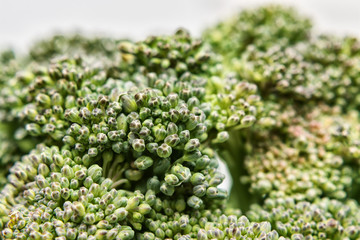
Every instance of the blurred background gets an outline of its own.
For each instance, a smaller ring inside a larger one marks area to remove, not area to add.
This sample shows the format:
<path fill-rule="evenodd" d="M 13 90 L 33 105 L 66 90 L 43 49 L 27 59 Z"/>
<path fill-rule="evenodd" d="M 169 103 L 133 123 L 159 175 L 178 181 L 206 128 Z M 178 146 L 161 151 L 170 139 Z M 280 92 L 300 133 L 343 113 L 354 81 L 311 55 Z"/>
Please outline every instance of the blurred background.
<path fill-rule="evenodd" d="M 280 0 L 276 1 L 258 0 L 183 0 L 179 1 L 169 0 L 133 0 L 129 1 L 115 0 L 98 1 L 94 0 L 66 0 L 58 1 L 36 0 L 5 0 L 0 2 L 0 48 L 11 47 L 23 51 L 34 41 L 56 33 L 65 33 L 79 31 L 88 35 L 104 35 L 112 37 L 140 39 L 150 34 L 157 34 L 172 33 L 177 27 L 186 27 L 193 35 L 198 36 L 204 28 L 239 11 L 244 8 L 256 6 L 267 3 L 279 3 L 297 7 L 300 12 L 309 16 L 314 20 L 316 28 L 322 31 L 356 35 L 360 35 L 360 0 L 303 0 L 299 1 L 293 0 Z"/>
<path fill-rule="evenodd" d="M 113 0 L 98 1 L 94 0 L 65 0 L 59 1 L 37 0 L 5 0 L 0 2 L 0 49 L 11 47 L 23 53 L 35 41 L 60 33 L 72 33 L 79 32 L 88 36 L 106 36 L 118 38 L 128 38 L 139 40 L 151 34 L 170 34 L 180 27 L 185 27 L 195 36 L 200 36 L 202 31 L 209 26 L 244 9 L 270 3 L 277 3 L 296 7 L 299 12 L 312 18 L 315 24 L 315 31 L 339 34 L 347 34 L 360 36 L 360 0 L 303 0 L 299 1 L 293 0 L 209 0 L 183 0 L 179 1 L 169 0 L 133 0 L 129 1 Z M 231 185 L 231 178 L 227 177 L 222 186 L 229 189 Z M 227 174 L 227 169 L 221 164 L 221 170 Z"/>

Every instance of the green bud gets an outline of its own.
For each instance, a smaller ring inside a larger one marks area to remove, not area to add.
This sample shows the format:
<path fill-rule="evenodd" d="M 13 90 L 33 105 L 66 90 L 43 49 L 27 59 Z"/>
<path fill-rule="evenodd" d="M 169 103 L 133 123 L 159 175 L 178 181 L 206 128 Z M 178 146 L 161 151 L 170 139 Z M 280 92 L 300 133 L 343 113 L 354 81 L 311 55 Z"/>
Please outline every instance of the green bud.
<path fill-rule="evenodd" d="M 35 99 L 38 105 L 43 106 L 41 107 L 49 108 L 51 105 L 51 98 L 48 96 L 44 94 L 41 93 L 37 95 Z"/>
<path fill-rule="evenodd" d="M 193 192 L 195 196 L 199 197 L 203 197 L 206 193 L 207 188 L 206 185 L 197 185 L 193 187 Z"/>
<path fill-rule="evenodd" d="M 137 168 L 141 170 L 145 170 L 153 165 L 153 161 L 152 158 L 151 158 L 147 156 L 142 156 L 138 158 L 137 158 L 134 163 Z"/>
<path fill-rule="evenodd" d="M 130 197 L 128 201 L 125 209 L 128 211 L 132 211 L 133 210 L 138 206 L 139 206 L 140 200 L 140 198 L 135 196 L 134 197 Z"/>
<path fill-rule="evenodd" d="M 246 128 L 253 125 L 256 120 L 256 118 L 254 116 L 250 115 L 246 115 L 241 121 L 241 127 Z"/>
<path fill-rule="evenodd" d="M 95 164 L 91 166 L 88 170 L 88 176 L 91 177 L 94 182 L 98 182 L 99 180 L 102 176 L 102 168 Z"/>
<path fill-rule="evenodd" d="M 140 138 L 144 139 L 145 140 L 152 138 L 151 136 L 151 132 L 150 129 L 149 129 L 146 127 L 142 127 L 139 133 Z"/>
<path fill-rule="evenodd" d="M 156 143 L 149 143 L 147 144 L 146 145 L 146 149 L 151 153 L 156 153 L 156 152 L 158 148 L 158 144 Z"/>
<path fill-rule="evenodd" d="M 157 149 L 157 152 L 158 156 L 162 158 L 166 158 L 170 156 L 172 153 L 172 148 L 168 145 L 165 143 L 161 144 Z"/>
<path fill-rule="evenodd" d="M 240 117 L 238 115 L 234 114 L 230 116 L 227 121 L 226 125 L 227 127 L 231 127 L 239 124 L 240 120 Z"/>
<path fill-rule="evenodd" d="M 58 166 L 61 167 L 63 166 L 65 162 L 63 158 L 60 154 L 54 154 L 52 157 L 53 162 Z"/>
<path fill-rule="evenodd" d="M 204 155 L 200 157 L 196 160 L 195 165 L 196 165 L 196 169 L 201 170 L 201 169 L 205 169 L 209 164 L 210 162 L 210 158 L 206 155 Z"/>
<path fill-rule="evenodd" d="M 176 211 L 181 212 L 183 212 L 186 208 L 186 203 L 184 199 L 178 199 L 177 201 L 176 199 L 175 206 Z"/>
<path fill-rule="evenodd" d="M 188 121 L 186 123 L 186 129 L 188 129 L 190 131 L 194 130 L 197 126 L 199 122 L 198 123 L 198 119 L 194 114 L 190 114 Z"/>
<path fill-rule="evenodd" d="M 219 132 L 217 135 L 216 139 L 213 140 L 213 143 L 221 143 L 226 142 L 229 138 L 229 133 L 226 131 L 221 131 L 223 132 Z"/>
<path fill-rule="evenodd" d="M 96 157 L 98 154 L 98 149 L 96 148 L 90 148 L 88 151 L 88 155 L 91 157 Z"/>
<path fill-rule="evenodd" d="M 103 133 L 98 133 L 96 137 L 96 139 L 97 143 L 102 144 L 106 144 L 108 141 L 107 135 Z"/>
<path fill-rule="evenodd" d="M 142 152 L 145 150 L 145 141 L 142 139 L 134 139 L 132 143 L 132 146 L 134 150 L 141 153 Z"/>
<path fill-rule="evenodd" d="M 66 145 L 73 146 L 76 144 L 76 140 L 72 137 L 67 135 L 68 136 L 64 136 L 62 140 Z"/>
<path fill-rule="evenodd" d="M 85 216 L 86 213 L 85 208 L 82 203 L 78 202 L 74 202 L 72 205 L 72 209 L 74 212 L 74 214 L 76 214 L 80 216 L 80 217 Z"/>
<path fill-rule="evenodd" d="M 175 123 L 171 122 L 170 122 L 167 127 L 167 133 L 168 135 L 177 134 L 178 132 L 178 127 Z"/>
<path fill-rule="evenodd" d="M 155 141 L 158 142 L 164 140 L 166 136 L 167 132 L 163 126 L 159 125 L 158 125 L 154 127 L 153 127 L 152 131 L 153 131 L 155 137 Z"/>
<path fill-rule="evenodd" d="M 136 102 L 133 98 L 128 95 L 122 95 L 120 98 L 120 102 L 122 103 L 123 109 L 125 112 L 126 113 L 135 112 L 137 110 L 137 106 Z"/>
<path fill-rule="evenodd" d="M 138 170 L 130 169 L 129 169 L 125 171 L 125 177 L 131 181 L 138 181 L 142 178 L 143 174 L 144 173 Z"/>
<path fill-rule="evenodd" d="M 218 193 L 218 189 L 215 187 L 209 187 L 206 192 L 207 197 L 212 198 L 216 198 Z"/>
<path fill-rule="evenodd" d="M 71 179 L 70 184 L 70 188 L 73 189 L 78 189 L 79 185 L 79 181 L 75 179 Z"/>
<path fill-rule="evenodd" d="M 192 208 L 196 209 L 200 208 L 203 203 L 203 202 L 200 198 L 195 196 L 192 196 L 188 198 L 187 202 L 188 206 L 192 207 Z"/>
<path fill-rule="evenodd" d="M 23 194 L 25 199 L 30 202 L 31 202 L 35 199 L 35 195 L 36 195 L 34 191 L 31 189 L 27 189 L 29 190 L 25 190 Z"/>
<path fill-rule="evenodd" d="M 147 184 L 147 188 L 152 190 L 156 193 L 158 193 L 160 190 L 160 184 L 161 184 L 157 177 L 155 176 L 153 177 L 148 179 Z"/>
<path fill-rule="evenodd" d="M 79 111 L 75 108 L 71 108 L 69 109 L 70 108 L 66 109 L 65 113 L 64 114 L 64 118 L 69 121 L 72 122 L 80 124 L 82 124 L 82 120 L 79 115 Z"/>
<path fill-rule="evenodd" d="M 73 179 L 75 175 L 74 176 L 74 172 L 73 170 L 70 166 L 66 165 L 62 167 L 61 172 L 63 175 L 65 177 L 69 179 Z"/>
<path fill-rule="evenodd" d="M 165 182 L 170 185 L 177 185 L 179 182 L 179 180 L 177 176 L 173 174 L 167 174 L 165 177 Z"/>
<path fill-rule="evenodd" d="M 26 128 L 25 126 L 27 132 L 32 136 L 37 136 L 41 135 L 42 131 L 40 126 L 38 124 L 32 123 L 30 124 L 26 124 Z"/>
<path fill-rule="evenodd" d="M 201 173 L 197 173 L 199 172 L 195 173 L 191 176 L 190 181 L 193 185 L 198 185 L 202 184 L 205 180 L 205 178 L 203 174 Z"/>
<path fill-rule="evenodd" d="M 117 216 L 118 220 L 122 221 L 123 220 L 127 217 L 128 213 L 128 211 L 124 208 L 119 208 L 115 210 L 114 213 Z"/>
<path fill-rule="evenodd" d="M 186 182 L 190 179 L 191 175 L 190 169 L 181 165 L 182 164 L 178 164 L 174 166 L 173 166 L 171 170 L 172 173 L 177 176 L 180 181 L 182 182 Z"/>
<path fill-rule="evenodd" d="M 205 230 L 204 229 L 200 229 L 198 232 L 197 237 L 198 240 L 208 240 L 207 234 Z"/>
<path fill-rule="evenodd" d="M 179 135 L 181 143 L 187 143 L 189 141 L 190 137 L 190 131 L 188 130 L 183 130 L 185 131 L 181 131 Z"/>
<path fill-rule="evenodd" d="M 50 172 L 50 170 L 47 165 L 46 165 L 42 163 L 38 166 L 38 174 L 40 174 L 44 176 L 44 177 L 48 176 L 48 175 Z"/>
<path fill-rule="evenodd" d="M 86 148 L 85 147 L 84 145 L 80 143 L 76 143 L 74 149 L 75 147 L 75 151 L 76 150 L 79 152 L 84 152 Z"/>
<path fill-rule="evenodd" d="M 200 144 L 199 140 L 195 138 L 196 139 L 190 139 L 185 145 L 184 150 L 190 152 L 196 150 L 200 145 Z"/>
<path fill-rule="evenodd" d="M 138 208 L 139 214 L 140 212 L 143 216 L 144 215 L 148 214 L 151 210 L 151 208 L 149 204 L 143 203 L 144 204 L 140 204 Z"/>
<path fill-rule="evenodd" d="M 179 100 L 179 96 L 175 93 L 170 93 L 167 97 L 167 98 L 170 103 L 172 108 L 175 108 L 178 104 Z"/>
<path fill-rule="evenodd" d="M 168 185 L 167 183 L 163 183 L 160 187 L 160 191 L 163 193 L 168 196 L 172 196 L 173 195 L 175 190 L 174 186 Z"/>
<path fill-rule="evenodd" d="M 127 240 L 133 239 L 135 235 L 135 232 L 132 230 L 121 230 L 117 236 L 116 239 Z"/>
<path fill-rule="evenodd" d="M 159 239 L 164 239 L 165 235 L 165 233 L 162 229 L 158 228 L 155 232 L 156 237 L 161 238 Z"/>
<path fill-rule="evenodd" d="M 172 134 L 174 135 L 170 135 L 165 138 L 164 141 L 166 144 L 172 147 L 174 147 L 180 143 L 180 139 L 177 134 Z"/>

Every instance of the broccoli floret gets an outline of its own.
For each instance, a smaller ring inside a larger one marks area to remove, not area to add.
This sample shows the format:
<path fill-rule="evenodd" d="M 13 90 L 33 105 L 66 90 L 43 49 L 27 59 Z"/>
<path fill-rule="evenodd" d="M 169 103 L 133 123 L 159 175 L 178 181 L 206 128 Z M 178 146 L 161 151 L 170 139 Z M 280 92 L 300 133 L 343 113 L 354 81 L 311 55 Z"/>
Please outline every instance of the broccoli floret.
<path fill-rule="evenodd" d="M 342 202 L 334 199 L 324 198 L 317 198 L 314 202 L 304 201 L 298 201 L 290 197 L 280 197 L 276 199 L 266 199 L 263 207 L 254 205 L 248 214 L 249 218 L 253 221 L 269 221 L 271 225 L 278 233 L 281 236 L 287 237 L 289 239 L 332 239 L 336 240 L 345 239 L 357 239 L 359 236 L 359 207 L 357 202 L 353 200 L 349 200 Z"/>
<path fill-rule="evenodd" d="M 145 61 L 140 61 L 142 46 L 150 40 L 133 44 L 134 52 L 132 61 L 121 61 L 118 67 L 112 67 L 112 74 L 124 72 L 125 79 L 110 78 L 104 69 L 88 64 L 80 58 L 59 60 L 46 68 L 36 68 L 27 72 L 24 77 L 15 79 L 23 84 L 14 85 L 22 89 L 8 89 L 8 95 L 15 98 L 13 107 L 8 102 L 5 106 L 12 109 L 13 116 L 19 120 L 18 128 L 25 129 L 28 135 L 37 139 L 40 144 L 11 168 L 7 183 L 0 194 L 3 211 L 1 217 L 6 228 L 2 234 L 7 238 L 44 238 L 65 237 L 69 239 L 80 237 L 79 228 L 86 228 L 87 234 L 81 234 L 82 238 L 120 238 L 124 233 L 120 226 L 128 226 L 132 232 L 142 230 L 144 221 L 152 208 L 159 213 L 204 208 L 221 204 L 228 194 L 219 187 L 225 176 L 217 171 L 218 163 L 214 152 L 210 147 L 227 140 L 227 129 L 242 129 L 250 126 L 255 122 L 256 109 L 259 99 L 255 94 L 257 86 L 228 77 L 223 79 L 211 73 L 202 62 L 212 62 L 211 54 L 188 52 L 187 42 L 195 42 L 194 47 L 201 48 L 201 42 L 193 40 L 186 32 L 180 31 L 175 36 L 154 38 L 146 51 L 154 52 L 161 42 L 171 44 L 166 54 L 180 52 L 178 58 L 171 59 L 177 63 L 157 70 Z M 158 207 L 160 201 L 171 201 L 171 207 L 163 209 Z M 178 60 L 195 58 L 184 63 Z M 50 226 L 56 220 L 58 227 Z M 186 67 L 179 70 L 178 65 Z M 149 59 L 155 59 L 156 54 Z"/>
<path fill-rule="evenodd" d="M 223 56 L 223 62 L 226 69 L 235 72 L 237 78 L 256 83 L 264 100 L 269 99 L 273 101 L 286 101 L 290 99 L 301 104 L 312 102 L 324 102 L 328 105 L 341 106 L 345 111 L 358 107 L 360 102 L 357 92 L 359 79 L 358 70 L 358 63 L 360 56 L 360 41 L 354 37 L 340 37 L 322 34 L 321 35 L 311 34 L 311 25 L 309 19 L 299 16 L 293 9 L 279 6 L 272 5 L 265 7 L 261 7 L 254 10 L 246 10 L 233 18 L 207 30 L 204 35 L 205 40 L 212 46 L 215 51 Z"/>
<path fill-rule="evenodd" d="M 272 48 L 276 44 L 283 46 L 290 46 L 308 40 L 311 35 L 312 24 L 309 18 L 304 17 L 299 14 L 293 8 L 275 5 L 266 6 L 245 10 L 225 21 L 221 22 L 215 26 L 204 31 L 204 39 L 212 45 L 214 50 L 222 55 L 226 66 L 232 65 L 231 60 L 242 55 L 247 48 L 253 46 L 262 51 Z"/>
<path fill-rule="evenodd" d="M 24 110 L 24 106 L 32 102 L 27 100 L 25 95 L 30 92 L 29 85 L 35 75 L 39 77 L 38 81 L 41 81 L 40 77 L 44 77 L 42 72 L 50 65 L 54 65 L 70 56 L 87 56 L 84 58 L 76 57 L 76 61 L 80 61 L 84 59 L 89 64 L 99 64 L 97 67 L 103 70 L 110 67 L 112 61 L 120 56 L 117 50 L 117 44 L 118 40 L 106 39 L 92 39 L 83 37 L 79 35 L 65 37 L 63 36 L 55 36 L 48 40 L 36 43 L 29 51 L 29 55 L 21 56 L 16 56 L 13 50 L 7 50 L 2 53 L 0 57 L 0 118 L 1 122 L 0 126 L 1 130 L 0 137 L 0 167 L 3 172 L 2 176 L 6 175 L 8 170 L 14 162 L 19 161 L 22 155 L 27 153 L 43 140 L 42 138 L 31 136 L 27 133 L 24 127 L 26 120 L 24 114 L 19 111 Z M 7 180 L 1 179 L 0 185 L 4 184 Z"/>
<path fill-rule="evenodd" d="M 258 121 L 251 129 L 238 133 L 230 133 L 230 141 L 220 148 L 220 154 L 231 167 L 230 171 L 236 180 L 248 184 L 248 188 L 252 195 L 258 195 L 257 203 L 251 206 L 247 216 L 253 221 L 269 221 L 281 236 L 293 239 L 316 239 L 320 238 L 339 239 L 357 239 L 359 228 L 357 217 L 358 206 L 352 204 L 354 215 L 350 216 L 343 223 L 340 218 L 335 221 L 337 212 L 331 210 L 332 217 L 326 208 L 333 203 L 339 205 L 356 201 L 352 198 L 358 199 L 359 190 L 358 131 L 358 113 L 353 111 L 358 108 L 357 89 L 358 75 L 354 74 L 357 70 L 359 40 L 352 37 L 341 38 L 332 36 L 311 34 L 309 25 L 302 24 L 302 28 L 290 27 L 296 22 L 301 23 L 303 19 L 295 14 L 291 14 L 295 21 L 288 20 L 289 30 L 282 36 L 277 35 L 283 25 L 277 26 L 276 21 L 258 26 L 256 20 L 261 14 L 263 7 L 253 11 L 254 15 L 245 21 L 251 25 L 250 29 L 255 32 L 260 29 L 261 37 L 249 43 L 243 38 L 233 38 L 243 34 L 244 23 L 240 19 L 224 22 L 205 32 L 205 39 L 224 57 L 223 62 L 226 67 L 225 71 L 235 71 L 234 76 L 256 84 L 262 97 L 262 111 Z M 302 206 L 304 203 L 314 209 L 322 209 L 324 216 L 312 225 L 304 226 L 305 218 L 294 214 L 294 206 Z M 237 196 L 230 202 L 233 206 L 241 196 L 235 194 L 243 188 L 239 183 L 233 187 L 231 195 Z M 275 216 L 277 212 L 284 218 L 279 225 Z M 326 221 L 336 229 L 322 229 Z M 293 206 L 284 204 L 281 199 L 291 199 Z M 281 14 L 266 17 L 270 19 L 281 18 Z M 234 144 L 234 139 L 240 141 L 244 147 Z M 265 205 L 279 201 L 279 205 Z M 296 36 L 302 36 L 302 39 L 294 40 Z M 240 16 L 248 16 L 245 11 Z M 258 203 L 264 201 L 264 206 Z M 243 171 L 244 166 L 248 171 Z M 280 7 L 279 11 L 285 10 Z"/>
<path fill-rule="evenodd" d="M 25 57 L 29 61 L 35 61 L 38 63 L 46 64 L 49 60 L 54 58 L 61 57 L 83 56 L 86 55 L 89 59 L 86 60 L 102 59 L 97 62 L 103 64 L 108 63 L 108 60 L 115 61 L 120 55 L 117 49 L 119 42 L 126 40 L 119 40 L 110 38 L 90 37 L 86 37 L 82 35 L 78 34 L 65 36 L 63 35 L 56 35 L 48 39 L 42 40 L 35 43 L 29 50 L 29 56 Z"/>
<path fill-rule="evenodd" d="M 354 157 L 357 149 L 350 143 L 359 139 L 357 135 L 349 132 L 358 129 L 353 124 L 353 116 L 341 117 L 339 111 L 319 104 L 316 109 L 307 112 L 305 116 L 298 116 L 292 108 L 285 108 L 283 113 L 273 115 L 273 119 L 267 118 L 260 119 L 257 126 L 262 126 L 271 130 L 256 133 L 258 129 L 254 131 L 252 147 L 245 161 L 245 165 L 248 170 L 249 176 L 242 179 L 252 185 L 250 190 L 263 194 L 269 194 L 273 192 L 281 192 L 300 200 L 306 199 L 311 201 L 320 196 L 328 196 L 337 199 L 343 199 L 347 196 L 346 192 L 350 190 L 353 185 L 352 179 L 356 176 L 357 163 Z M 272 122 L 277 126 L 271 126 Z M 349 148 L 353 149 L 351 154 Z M 353 130 L 348 127 L 355 127 Z"/>
<path fill-rule="evenodd" d="M 68 37 L 56 36 L 33 46 L 27 56 L 19 57 L 9 50 L 0 55 L 0 212 L 1 237 L 5 239 L 76 239 L 80 240 L 173 239 L 267 239 L 271 240 L 302 239 L 358 239 L 360 232 L 360 209 L 357 201 L 360 193 L 360 139 L 357 92 L 359 53 L 359 41 L 355 38 L 340 38 L 324 35 L 313 35 L 309 19 L 300 16 L 293 9 L 274 5 L 244 11 L 234 18 L 204 32 L 204 40 L 192 38 L 184 28 L 169 36 L 152 36 L 138 42 L 105 38 L 88 38 L 78 35 Z M 230 195 L 220 185 L 226 176 L 218 170 L 220 160 L 228 165 L 234 182 Z"/>

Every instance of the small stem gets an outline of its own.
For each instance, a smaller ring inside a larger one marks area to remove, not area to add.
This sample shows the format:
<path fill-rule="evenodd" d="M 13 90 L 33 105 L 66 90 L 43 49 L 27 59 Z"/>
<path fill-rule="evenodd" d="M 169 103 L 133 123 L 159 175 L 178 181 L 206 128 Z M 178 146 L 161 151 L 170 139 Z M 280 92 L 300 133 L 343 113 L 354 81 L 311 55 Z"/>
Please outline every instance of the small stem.
<path fill-rule="evenodd" d="M 114 188 L 116 188 L 123 184 L 129 184 L 129 181 L 126 179 L 121 179 L 113 183 L 111 187 Z"/>
<path fill-rule="evenodd" d="M 103 177 L 109 176 L 107 174 L 107 169 L 110 161 L 108 161 L 104 160 L 103 165 Z"/>

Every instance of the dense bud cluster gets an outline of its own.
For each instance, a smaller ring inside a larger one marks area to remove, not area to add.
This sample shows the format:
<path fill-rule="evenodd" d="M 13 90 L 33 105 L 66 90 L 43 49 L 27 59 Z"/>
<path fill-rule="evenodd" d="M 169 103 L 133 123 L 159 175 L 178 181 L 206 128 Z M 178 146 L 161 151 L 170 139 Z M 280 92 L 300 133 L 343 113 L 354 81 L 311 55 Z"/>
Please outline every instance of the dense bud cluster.
<path fill-rule="evenodd" d="M 22 155 L 18 152 L 21 147 L 21 153 L 25 153 L 31 150 L 33 146 L 29 141 L 19 141 L 14 138 L 12 128 L 14 128 L 8 125 L 14 125 L 13 123 L 7 124 L 4 120 L 6 113 L 0 109 L 0 132 L 1 130 L 0 139 L 0 170 L 1 174 L 0 179 L 0 185 L 5 184 L 6 180 L 5 176 L 12 163 L 18 161 Z M 21 67 L 21 64 L 16 61 L 14 52 L 12 50 L 8 50 L 0 53 L 0 88 L 2 89 L 7 87 L 9 79 L 11 79 Z M 0 101 L 0 105 L 4 104 L 2 98 Z"/>
<path fill-rule="evenodd" d="M 69 37 L 57 36 L 34 45 L 27 56 L 19 57 L 9 50 L 0 54 L 0 226 L 2 239 L 110 240 L 215 239 L 301 240 L 306 239 L 359 239 L 360 229 L 358 197 L 360 192 L 360 133 L 357 109 L 359 102 L 358 91 L 360 42 L 352 37 L 312 36 L 310 20 L 300 16 L 292 9 L 276 6 L 268 6 L 244 11 L 234 18 L 206 31 L 203 40 L 192 38 L 184 28 L 169 36 L 152 36 L 140 42 L 102 38 L 91 39 L 77 35 Z M 220 160 L 227 164 L 234 181 L 230 198 L 226 190 L 219 187 L 226 176 L 218 170 Z"/>
<path fill-rule="evenodd" d="M 107 59 L 114 61 L 119 57 L 119 53 L 116 49 L 119 42 L 124 41 L 110 38 L 100 38 L 102 37 L 92 38 L 87 37 L 77 34 L 69 36 L 57 35 L 50 38 L 36 43 L 30 48 L 29 53 L 28 60 L 32 60 L 46 64 L 48 60 L 53 58 L 77 56 L 82 56 L 86 55 L 88 60 L 97 60 L 101 59 L 101 61 L 97 61 L 97 64 L 102 64 L 107 63 Z"/>
<path fill-rule="evenodd" d="M 152 208 L 158 209 L 159 201 L 168 199 L 175 202 L 177 211 L 202 208 L 210 206 L 227 197 L 226 191 L 218 188 L 225 176 L 217 171 L 218 161 L 210 146 L 228 140 L 227 130 L 233 128 L 246 128 L 254 123 L 259 99 L 256 86 L 230 77 L 223 79 L 212 74 L 198 62 L 205 61 L 209 64 L 211 55 L 205 54 L 195 61 L 193 68 L 185 69 L 179 77 L 173 65 L 169 66 L 166 71 L 157 71 L 146 63 L 122 62 L 116 67 L 102 69 L 78 58 L 63 58 L 44 68 L 33 66 L 27 71 L 13 76 L 12 84 L 3 90 L 1 107 L 5 122 L 18 121 L 15 131 L 19 140 L 29 138 L 36 139 L 33 144 L 42 143 L 33 151 L 26 155 L 11 168 L 7 183 L 3 188 L 0 198 L 3 210 L 2 217 L 4 237 L 22 239 L 64 237 L 68 239 L 101 238 L 122 239 L 124 231 L 133 236 L 135 230 L 141 230 L 145 217 Z M 196 49 L 202 42 L 193 40 L 182 30 L 173 37 L 159 38 L 158 42 L 176 40 L 168 51 L 175 52 L 186 46 L 178 46 L 181 41 L 194 41 Z M 108 77 L 117 71 L 125 71 L 124 79 L 116 79 Z M 139 68 L 135 73 L 123 70 L 125 64 L 130 68 Z M 166 208 L 164 212 L 168 214 L 171 208 Z M 186 53 L 189 59 L 194 53 Z M 133 208 L 128 205 L 135 200 Z"/>
<path fill-rule="evenodd" d="M 356 180 L 358 164 L 359 150 L 354 141 L 359 141 L 357 134 L 358 130 L 357 126 L 350 130 L 356 132 L 350 136 L 348 127 L 354 123 L 354 114 L 350 114 L 346 117 L 339 117 L 340 111 L 320 105 L 317 108 L 303 116 L 297 116 L 293 109 L 285 108 L 285 112 L 273 115 L 273 119 L 262 118 L 257 125 L 281 131 L 281 134 L 276 135 L 265 131 L 257 136 L 254 140 L 266 138 L 268 140 L 253 144 L 253 149 L 245 161 L 245 165 L 250 175 L 242 179 L 251 184 L 251 190 L 263 194 L 267 194 L 276 198 L 278 194 L 294 197 L 298 200 L 307 200 L 312 201 L 320 196 L 328 196 L 335 199 L 345 199 Z M 272 121 L 277 126 L 271 126 Z M 341 136 L 338 135 L 341 130 Z"/>
<path fill-rule="evenodd" d="M 225 215 L 221 210 L 217 209 L 218 210 L 199 210 L 189 213 L 182 213 L 176 212 L 170 215 L 154 214 L 150 213 L 150 218 L 146 220 L 145 224 L 149 230 L 140 235 L 139 239 L 149 240 L 156 239 L 169 239 L 181 240 L 198 239 L 202 240 L 213 239 L 268 239 L 275 240 L 282 239 L 276 231 L 271 231 L 271 225 L 267 222 L 250 222 L 248 218 L 244 216 L 230 215 Z M 167 205 L 164 202 L 162 206 Z"/>
<path fill-rule="evenodd" d="M 7 238 L 24 239 L 50 239 L 61 236 L 65 239 L 116 239 L 131 239 L 134 233 L 131 227 L 124 227 L 125 223 L 130 223 L 133 228 L 139 230 L 144 219 L 143 215 L 149 213 L 151 207 L 147 202 L 149 198 L 155 198 L 150 189 L 144 196 L 139 191 L 131 192 L 112 188 L 113 180 L 103 177 L 103 169 L 97 165 L 86 166 L 68 150 L 55 147 L 48 148 L 40 144 L 36 150 L 23 157 L 22 161 L 15 164 L 8 178 L 9 182 L 1 192 L 2 223 L 8 222 L 2 234 Z"/>
<path fill-rule="evenodd" d="M 256 221 L 269 221 L 275 230 L 282 236 L 292 239 L 358 239 L 360 230 L 358 226 L 359 220 L 359 207 L 357 202 L 353 200 L 346 201 L 345 203 L 333 199 L 323 198 L 318 198 L 312 203 L 308 201 L 297 201 L 290 197 L 281 197 L 276 199 L 267 199 L 263 207 L 253 206 L 248 215 L 251 220 Z"/>
<path fill-rule="evenodd" d="M 321 101 L 327 104 L 340 106 L 349 109 L 358 107 L 359 101 L 357 93 L 359 78 L 358 74 L 360 57 L 360 41 L 354 37 L 340 37 L 328 35 L 314 35 L 311 31 L 311 25 L 310 20 L 299 16 L 292 9 L 276 6 L 270 6 L 242 12 L 237 16 L 219 24 L 205 32 L 204 37 L 213 46 L 214 50 L 224 56 L 225 67 L 235 72 L 238 77 L 257 84 L 260 89 L 261 96 L 266 98 L 274 94 L 279 97 L 292 99 L 306 103 L 310 101 Z"/>
<path fill-rule="evenodd" d="M 122 42 L 119 44 L 119 48 L 122 55 L 123 64 L 119 64 L 122 71 L 125 67 L 127 72 L 136 75 L 140 74 L 154 73 L 158 74 L 165 73 L 172 74 L 170 75 L 180 77 L 182 76 L 186 78 L 193 77 L 197 78 L 201 76 L 202 77 L 208 78 L 215 75 L 222 75 L 222 66 L 219 57 L 211 51 L 212 50 L 199 39 L 193 39 L 185 29 L 179 29 L 173 36 L 153 36 L 149 37 L 143 41 L 135 43 L 129 42 Z"/>
<path fill-rule="evenodd" d="M 217 52 L 223 55 L 225 68 L 231 71 L 239 78 L 256 84 L 262 97 L 262 111 L 254 128 L 238 133 L 230 132 L 230 142 L 220 148 L 220 155 L 229 165 L 232 176 L 245 185 L 233 185 L 231 205 L 242 207 L 243 202 L 251 206 L 247 216 L 253 221 L 269 221 L 279 235 L 291 239 L 358 239 L 359 226 L 357 201 L 359 194 L 359 115 L 357 111 L 358 106 L 359 50 L 359 39 L 352 37 L 340 37 L 325 35 L 316 35 L 311 32 L 311 25 L 308 20 L 298 16 L 292 10 L 277 6 L 271 6 L 242 12 L 237 17 L 221 23 L 205 32 L 204 36 Z M 244 187 L 248 187 L 252 201 L 243 201 Z M 244 143 L 244 148 L 234 143 L 235 140 Z"/>
<path fill-rule="evenodd" d="M 308 39 L 310 35 L 310 31 L 312 24 L 310 20 L 299 15 L 293 8 L 274 5 L 245 10 L 225 21 L 218 24 L 214 27 L 209 29 L 204 33 L 204 37 L 213 47 L 215 51 L 220 53 L 224 58 L 225 63 L 232 64 L 231 61 L 234 58 L 239 58 L 248 47 L 255 47 L 262 51 L 273 47 L 274 44 L 280 44 L 283 46 L 289 46 Z"/>
<path fill-rule="evenodd" d="M 304 43 L 302 42 L 294 46 L 284 46 L 277 44 L 263 51 L 254 46 L 248 47 L 241 55 L 238 59 L 234 59 L 233 64 L 233 68 L 241 78 L 258 83 L 259 87 L 263 89 L 262 93 L 265 97 L 271 92 L 305 102 L 310 100 L 319 101 L 323 101 L 330 105 L 335 105 L 346 107 L 349 101 L 351 101 L 350 107 L 356 107 L 360 104 L 357 94 L 359 78 L 358 74 L 360 57 L 360 43 L 358 39 L 350 37 L 340 38 L 325 36 L 319 36 Z"/>

